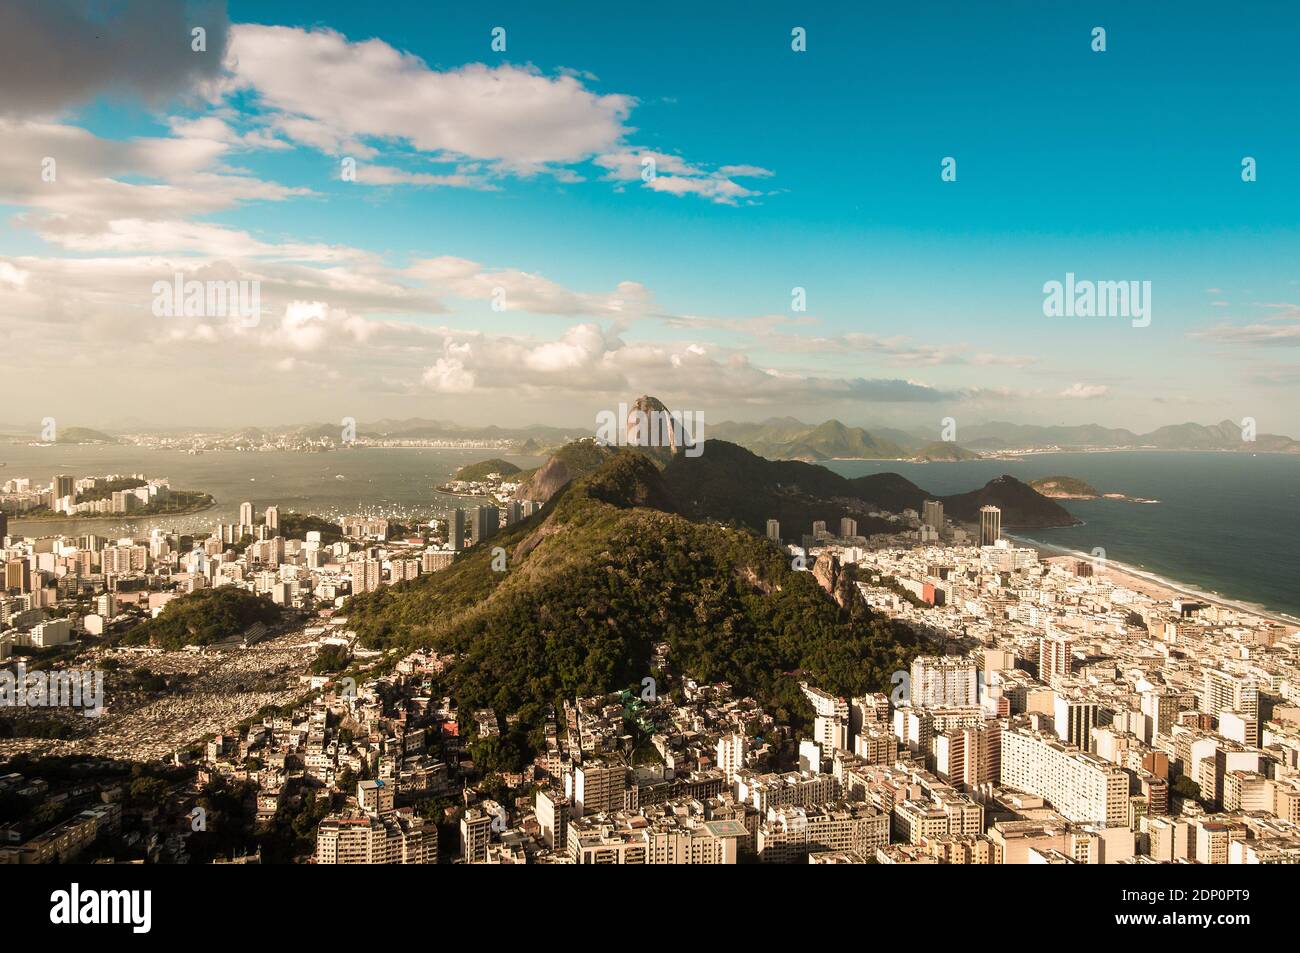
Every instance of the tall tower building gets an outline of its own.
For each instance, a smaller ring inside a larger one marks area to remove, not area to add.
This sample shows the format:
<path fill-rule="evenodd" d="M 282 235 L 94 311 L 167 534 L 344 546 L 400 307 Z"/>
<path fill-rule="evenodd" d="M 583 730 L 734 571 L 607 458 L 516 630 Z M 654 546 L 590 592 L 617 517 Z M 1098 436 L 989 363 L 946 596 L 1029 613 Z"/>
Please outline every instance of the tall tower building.
<path fill-rule="evenodd" d="M 1203 686 L 1201 696 L 1201 709 L 1203 713 L 1216 717 L 1226 712 L 1233 712 L 1245 718 L 1248 724 L 1247 744 L 1258 745 L 1259 707 L 1259 690 L 1253 679 L 1216 669 L 1206 669 L 1203 674 Z"/>
<path fill-rule="evenodd" d="M 733 781 L 737 772 L 743 767 L 746 744 L 745 736 L 739 732 L 734 732 L 720 738 L 717 744 L 717 766 L 723 773 L 728 785 Z"/>
<path fill-rule="evenodd" d="M 857 521 L 849 517 L 842 517 L 840 523 L 840 530 L 839 534 L 840 538 L 851 538 L 857 536 Z"/>
<path fill-rule="evenodd" d="M 919 656 L 912 661 L 910 679 L 910 699 L 913 707 L 973 706 L 978 704 L 978 686 L 977 665 L 974 660 L 961 656 Z"/>
<path fill-rule="evenodd" d="M 941 501 L 926 500 L 923 504 L 922 516 L 924 525 L 930 526 L 937 532 L 942 532 L 944 524 L 944 507 Z"/>
<path fill-rule="evenodd" d="M 473 544 L 477 545 L 490 538 L 496 534 L 499 528 L 499 511 L 497 507 L 489 505 L 484 505 L 476 508 L 472 515 Z"/>
<path fill-rule="evenodd" d="M 1039 638 L 1039 679 L 1049 685 L 1054 677 L 1068 675 L 1071 670 L 1072 646 L 1070 639 L 1060 636 Z"/>
<path fill-rule="evenodd" d="M 52 483 L 52 490 L 56 499 L 61 499 L 67 496 L 74 495 L 75 481 L 75 477 L 71 475 L 61 475 L 54 476 Z"/>
<path fill-rule="evenodd" d="M 279 517 L 278 506 L 273 505 L 267 508 L 265 512 L 265 522 L 266 528 L 270 531 L 278 530 L 279 526 Z"/>
<path fill-rule="evenodd" d="M 772 519 L 768 519 L 766 526 L 766 535 L 768 539 L 779 545 L 781 541 L 780 532 L 780 525 L 778 520 Z"/>
<path fill-rule="evenodd" d="M 563 852 L 567 846 L 567 832 L 571 811 L 570 800 L 557 792 L 546 788 L 539 788 L 535 798 L 535 812 L 543 841 L 551 848 Z"/>
<path fill-rule="evenodd" d="M 244 527 L 249 527 L 253 525 L 253 505 L 251 501 L 246 501 L 240 504 L 239 515 L 239 524 Z"/>
<path fill-rule="evenodd" d="M 466 513 L 463 509 L 457 508 L 452 511 L 448 519 L 448 543 L 456 550 L 465 549 L 467 541 L 466 536 L 467 522 Z"/>
<path fill-rule="evenodd" d="M 1078 698 L 1069 698 L 1057 694 L 1054 700 L 1054 728 L 1059 739 L 1084 751 L 1092 750 L 1091 729 L 1097 726 L 1099 706 L 1096 702 Z"/>
<path fill-rule="evenodd" d="M 1001 536 L 1001 512 L 998 507 L 986 505 L 980 508 L 980 546 L 992 546 Z"/>

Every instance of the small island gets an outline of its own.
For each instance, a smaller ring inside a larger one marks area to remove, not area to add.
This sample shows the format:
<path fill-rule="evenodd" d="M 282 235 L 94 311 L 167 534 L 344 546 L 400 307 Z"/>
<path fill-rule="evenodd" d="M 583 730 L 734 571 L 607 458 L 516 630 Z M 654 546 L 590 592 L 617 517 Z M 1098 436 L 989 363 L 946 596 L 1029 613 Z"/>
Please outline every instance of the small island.
<path fill-rule="evenodd" d="M 64 445 L 77 445 L 98 444 L 115 445 L 121 443 L 118 439 L 102 432 L 87 427 L 67 427 L 57 434 L 56 443 Z"/>
<path fill-rule="evenodd" d="M 1041 495 L 1050 499 L 1090 500 L 1101 499 L 1140 503 L 1157 503 L 1157 500 L 1129 496 L 1125 494 L 1112 492 L 1103 493 L 1082 479 L 1060 475 L 1045 477 L 1029 481 L 1029 485 Z"/>
<path fill-rule="evenodd" d="M 520 472 L 520 468 L 498 457 L 461 467 L 452 478 L 454 481 L 471 482 L 482 482 L 494 478 L 503 478 L 512 476 Z"/>
<path fill-rule="evenodd" d="M 461 496 L 479 496 L 501 500 L 508 499 L 524 477 L 520 468 L 502 459 L 493 458 L 461 467 L 450 480 L 437 488 L 440 493 Z"/>

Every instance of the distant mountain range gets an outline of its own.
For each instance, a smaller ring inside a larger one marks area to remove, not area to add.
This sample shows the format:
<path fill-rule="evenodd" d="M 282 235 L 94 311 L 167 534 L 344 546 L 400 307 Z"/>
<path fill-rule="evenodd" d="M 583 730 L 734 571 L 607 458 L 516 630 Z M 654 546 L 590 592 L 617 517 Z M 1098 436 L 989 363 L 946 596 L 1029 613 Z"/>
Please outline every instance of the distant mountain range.
<path fill-rule="evenodd" d="M 863 429 L 832 420 L 814 426 L 786 416 L 755 423 L 722 422 L 708 427 L 708 437 L 734 442 L 770 459 L 815 461 L 840 458 L 938 460 L 968 459 L 981 453 L 1020 450 L 1120 448 L 1174 450 L 1224 450 L 1244 452 L 1300 452 L 1300 442 L 1286 436 L 1261 433 L 1252 441 L 1243 440 L 1242 426 L 1227 419 L 1211 426 L 1193 423 L 1165 426 L 1146 434 L 1096 425 L 1046 426 L 994 422 L 968 425 L 959 429 L 959 442 L 933 440 L 933 436 L 887 428 Z"/>
<path fill-rule="evenodd" d="M 1011 451 L 1113 449 L 1193 450 L 1300 453 L 1300 441 L 1279 434 L 1259 433 L 1253 441 L 1242 440 L 1242 426 L 1228 419 L 1209 425 L 1190 423 L 1165 426 L 1145 434 L 1093 424 L 1048 426 L 995 421 L 959 426 L 957 441 L 935 441 L 935 433 L 884 427 L 858 428 L 834 419 L 813 425 L 791 417 L 775 417 L 756 423 L 726 421 L 706 424 L 705 439 L 733 442 L 769 459 L 815 462 L 833 459 L 875 459 L 927 461 L 952 461 Z M 416 417 L 359 422 L 356 436 L 374 440 L 494 440 L 514 443 L 518 454 L 541 454 L 593 434 L 596 429 L 535 424 L 511 427 L 462 425 L 446 420 Z M 254 442 L 281 437 L 296 437 L 309 440 L 340 439 L 341 426 L 333 423 L 307 424 L 203 431 L 223 438 Z M 60 432 L 60 442 L 117 442 L 117 437 L 87 428 L 70 427 Z M 12 439 L 33 440 L 38 435 L 29 428 L 2 428 Z"/>

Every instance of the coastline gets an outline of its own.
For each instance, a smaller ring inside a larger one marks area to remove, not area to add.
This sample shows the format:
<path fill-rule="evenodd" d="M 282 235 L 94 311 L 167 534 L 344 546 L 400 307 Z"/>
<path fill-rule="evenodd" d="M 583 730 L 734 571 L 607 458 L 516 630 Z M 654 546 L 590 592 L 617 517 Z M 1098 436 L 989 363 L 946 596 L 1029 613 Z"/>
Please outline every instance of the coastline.
<path fill-rule="evenodd" d="M 1191 584 L 1183 583 L 1107 557 L 1104 568 L 1099 575 L 1116 584 L 1156 599 L 1167 601 L 1179 597 L 1186 597 L 1231 609 L 1246 615 L 1284 626 L 1288 636 L 1300 631 L 1300 619 L 1260 605 L 1208 592 Z M 1025 537 L 1007 533 L 1006 537 L 1022 545 L 1035 550 L 1044 561 L 1054 564 L 1070 560 L 1096 561 L 1091 554 L 1061 546 L 1045 543 Z"/>
<path fill-rule="evenodd" d="M 193 515 L 211 509 L 217 505 L 217 501 L 210 499 L 204 505 L 175 511 L 166 511 L 151 513 L 124 513 L 85 515 L 54 514 L 24 518 L 20 516 L 10 515 L 10 527 L 15 530 L 25 524 L 37 525 L 44 523 L 74 522 L 78 523 L 113 522 L 126 522 L 139 519 L 168 518 Z"/>

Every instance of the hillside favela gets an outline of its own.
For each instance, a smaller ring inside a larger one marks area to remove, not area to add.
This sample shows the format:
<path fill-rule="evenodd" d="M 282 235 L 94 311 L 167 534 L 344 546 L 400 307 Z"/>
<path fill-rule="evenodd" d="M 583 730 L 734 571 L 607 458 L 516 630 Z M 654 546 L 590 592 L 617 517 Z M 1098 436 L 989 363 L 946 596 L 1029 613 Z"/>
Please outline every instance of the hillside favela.
<path fill-rule="evenodd" d="M 1284 919 L 1287 883 L 1266 866 L 1300 864 L 1300 464 L 1299 129 L 1281 122 L 1300 97 L 1291 48 L 1300 10 L 1270 2 L 1227 23 L 1212 4 L 934 4 L 934 10 L 725 3 L 678 17 L 584 3 L 314 5 L 292 2 L 16 0 L 0 19 L 0 664 L 0 858 L 24 915 L 48 929 L 184 936 L 198 895 L 276 891 L 294 906 L 330 897 L 352 865 L 388 868 L 348 909 L 409 905 L 490 865 L 859 866 L 834 877 L 853 889 L 974 895 L 995 865 L 1006 893 L 1071 891 L 1084 927 L 1237 930 Z M 1215 35 L 1215 66 L 1198 79 L 1186 59 L 1193 34 Z M 1019 879 L 1038 864 L 1082 868 L 1059 882 Z M 1106 118 L 1107 135 L 1079 135 L 1078 110 Z"/>

